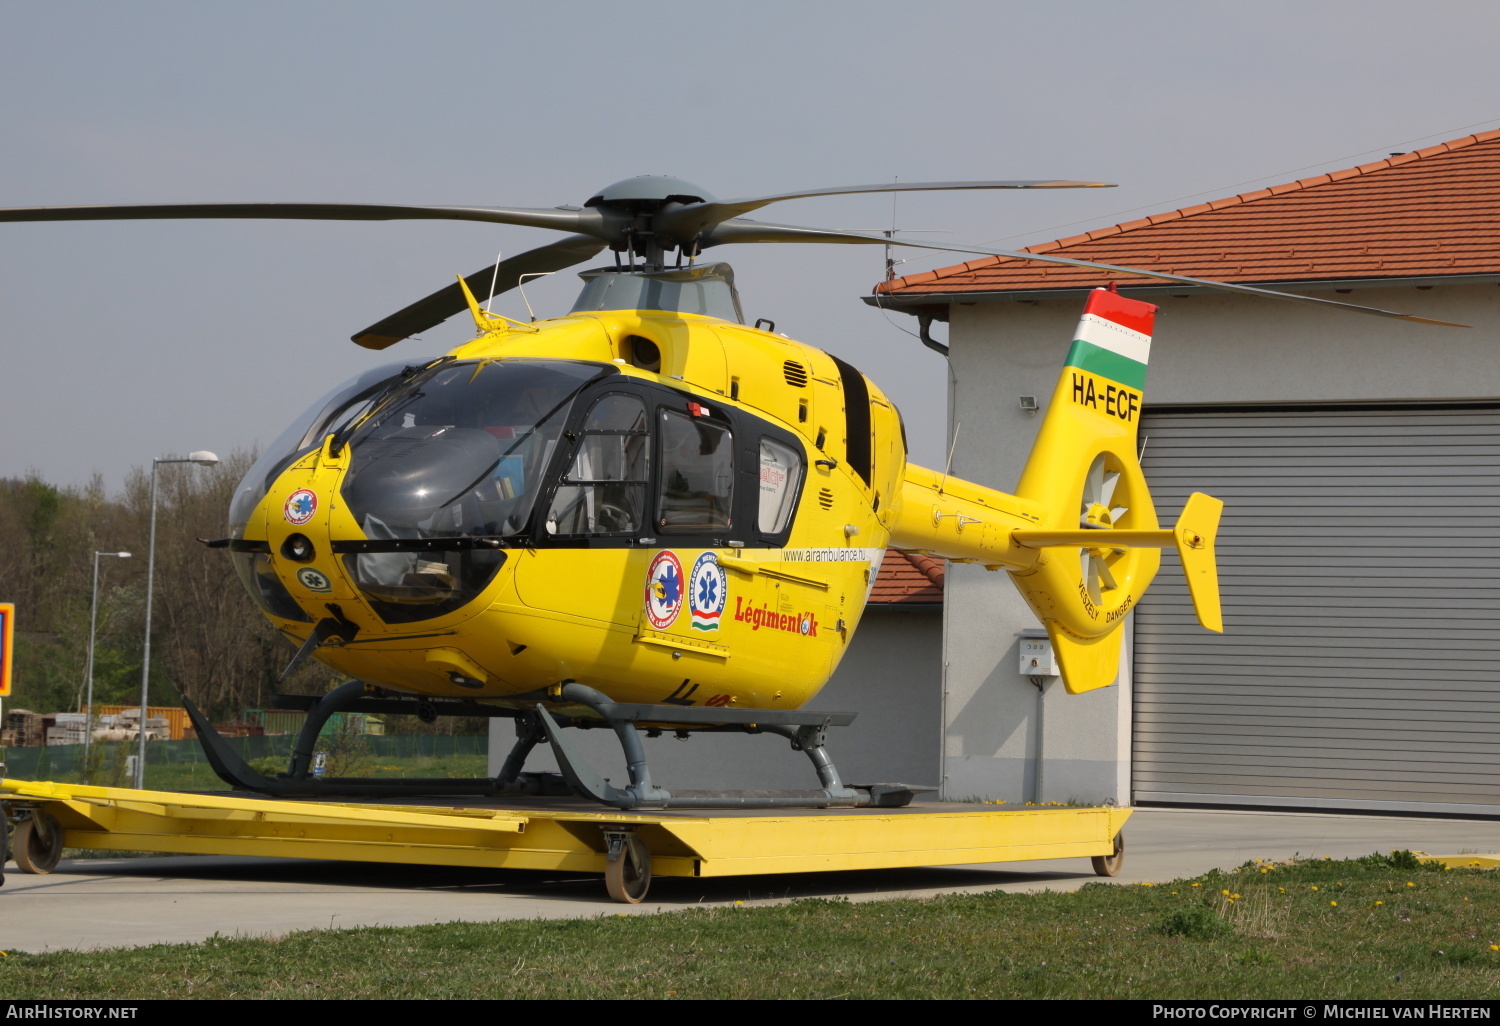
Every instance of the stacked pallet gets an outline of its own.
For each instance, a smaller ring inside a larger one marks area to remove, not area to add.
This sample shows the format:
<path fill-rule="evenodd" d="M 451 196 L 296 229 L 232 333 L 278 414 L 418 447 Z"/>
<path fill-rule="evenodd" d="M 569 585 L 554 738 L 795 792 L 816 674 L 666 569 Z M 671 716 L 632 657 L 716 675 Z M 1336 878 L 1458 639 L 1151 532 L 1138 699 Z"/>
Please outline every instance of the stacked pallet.
<path fill-rule="evenodd" d="M 86 713 L 58 713 L 46 718 L 51 721 L 46 730 L 46 745 L 51 746 L 56 745 L 83 744 L 86 739 L 88 726 Z"/>
<path fill-rule="evenodd" d="M 141 726 L 140 707 L 130 707 L 113 716 L 105 715 L 98 717 L 101 726 L 126 731 L 131 739 L 138 737 Z M 149 715 L 153 711 L 148 707 L 148 715 L 144 721 L 146 740 L 169 740 L 172 734 L 168 718 L 157 715 Z"/>
<path fill-rule="evenodd" d="M 5 728 L 14 734 L 14 747 L 41 747 L 45 742 L 44 717 L 29 710 L 17 709 L 7 713 L 5 719 Z"/>
<path fill-rule="evenodd" d="M 164 722 L 170 739 L 177 740 L 185 736 L 185 732 L 191 724 L 184 708 L 168 706 L 148 706 L 148 736 L 155 737 L 149 732 Z M 134 730 L 140 715 L 139 706 L 97 704 L 94 708 L 97 719 L 96 725 L 103 723 L 109 723 L 119 727 L 125 727 L 127 719 L 129 729 Z M 123 716 L 126 720 L 116 721 L 108 720 L 112 716 Z"/>

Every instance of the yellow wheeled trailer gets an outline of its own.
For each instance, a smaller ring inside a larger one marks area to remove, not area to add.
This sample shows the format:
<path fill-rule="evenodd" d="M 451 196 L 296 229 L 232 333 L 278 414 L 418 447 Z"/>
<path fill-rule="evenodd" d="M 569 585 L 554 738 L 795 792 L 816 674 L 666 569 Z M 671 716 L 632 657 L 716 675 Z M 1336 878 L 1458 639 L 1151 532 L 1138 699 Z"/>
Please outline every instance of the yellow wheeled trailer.
<path fill-rule="evenodd" d="M 630 904 L 644 899 L 653 876 L 706 878 L 745 875 L 972 864 L 1079 857 L 1092 858 L 1096 873 L 1113 877 L 1123 859 L 1122 827 L 1131 810 L 1112 807 L 1019 807 L 950 803 L 919 803 L 898 809 L 710 810 L 619 812 L 568 799 L 414 799 L 397 804 L 272 799 L 229 793 L 165 792 L 0 779 L 0 801 L 15 828 L 12 842 L 18 867 L 29 872 L 50 872 L 65 847 L 602 873 L 610 896 Z"/>

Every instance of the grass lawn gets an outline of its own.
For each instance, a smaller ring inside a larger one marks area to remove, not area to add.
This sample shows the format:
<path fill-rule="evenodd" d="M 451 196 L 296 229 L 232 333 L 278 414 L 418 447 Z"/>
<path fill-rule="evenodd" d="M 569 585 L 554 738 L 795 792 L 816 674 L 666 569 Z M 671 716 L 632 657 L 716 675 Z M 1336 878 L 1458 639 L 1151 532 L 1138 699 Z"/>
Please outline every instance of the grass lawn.
<path fill-rule="evenodd" d="M 1347 861 L 1247 866 L 1168 884 L 1124 886 L 1091 883 L 1075 893 L 987 894 L 859 903 L 817 899 L 776 906 L 715 908 L 652 915 L 305 932 L 274 940 L 213 938 L 205 943 L 79 953 L 32 954 L 13 951 L 0 959 L 0 998 L 766 998 L 1500 998 L 1500 873 L 1421 867 L 1407 852 Z"/>

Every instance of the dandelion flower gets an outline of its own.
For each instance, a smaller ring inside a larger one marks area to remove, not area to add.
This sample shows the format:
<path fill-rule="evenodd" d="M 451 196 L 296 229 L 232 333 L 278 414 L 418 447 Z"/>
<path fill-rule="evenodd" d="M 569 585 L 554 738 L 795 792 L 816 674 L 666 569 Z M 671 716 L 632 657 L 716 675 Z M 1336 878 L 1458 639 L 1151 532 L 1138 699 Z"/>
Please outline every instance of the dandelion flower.
<path fill-rule="evenodd" d="M 1490 950 L 1495 951 L 1500 951 L 1500 945 L 1492 944 L 1490 946 Z M 0 954 L 4 954 L 1 951 Z"/>
<path fill-rule="evenodd" d="M 1336 907 L 1338 903 L 1335 901 L 1330 901 L 1330 906 L 1332 906 Z"/>
<path fill-rule="evenodd" d="M 1265 868 L 1260 869 L 1260 874 L 1265 874 L 1269 872 L 1269 870 Z"/>
<path fill-rule="evenodd" d="M 1203 886 L 1199 883 L 1196 882 L 1191 884 L 1192 887 L 1198 887 Z"/>
<path fill-rule="evenodd" d="M 1311 890 L 1316 891 L 1320 890 L 1320 888 L 1316 885 L 1312 885 Z"/>
<path fill-rule="evenodd" d="M 1408 887 L 1414 887 L 1414 882 L 1409 881 L 1404 884 Z"/>
<path fill-rule="evenodd" d="M 1383 901 L 1379 900 L 1378 900 L 1373 903 L 1377 906 L 1381 906 L 1383 905 Z"/>
<path fill-rule="evenodd" d="M 1230 891 L 1226 889 L 1221 890 L 1221 894 L 1225 896 L 1230 896 Z"/>

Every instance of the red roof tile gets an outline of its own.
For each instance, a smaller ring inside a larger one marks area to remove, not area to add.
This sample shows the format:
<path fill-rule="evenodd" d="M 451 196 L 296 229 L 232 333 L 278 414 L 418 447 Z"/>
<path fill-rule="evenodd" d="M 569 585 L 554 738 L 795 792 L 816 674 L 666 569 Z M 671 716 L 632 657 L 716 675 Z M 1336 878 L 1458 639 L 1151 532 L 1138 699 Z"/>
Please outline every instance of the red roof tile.
<path fill-rule="evenodd" d="M 943 599 L 943 583 L 946 563 L 942 560 L 929 556 L 901 552 L 893 549 L 888 549 L 870 596 L 869 603 L 881 605 L 942 603 Z"/>
<path fill-rule="evenodd" d="M 1025 252 L 1049 253 L 1231 282 L 1285 282 L 1479 274 L 1500 272 L 1500 130 L 1494 130 L 1367 164 L 1148 217 L 1027 248 Z M 1150 279 L 991 256 L 879 284 L 875 291 L 903 295 L 1092 288 L 1111 280 L 1146 286 Z"/>

